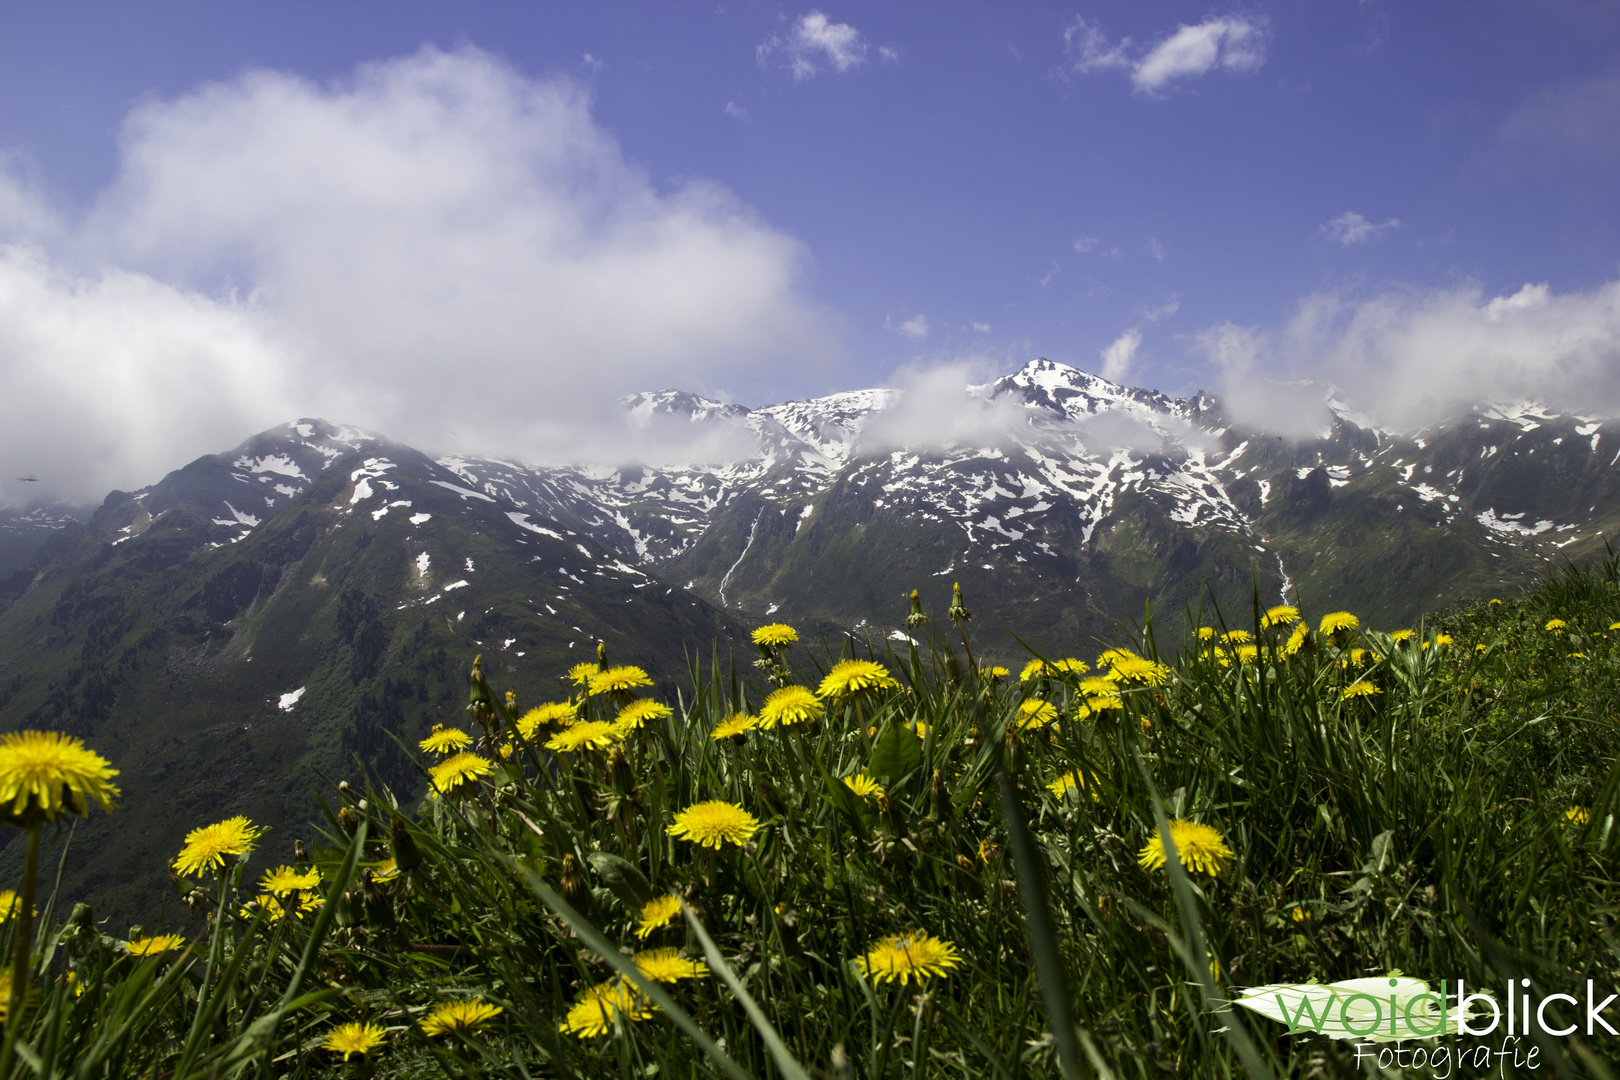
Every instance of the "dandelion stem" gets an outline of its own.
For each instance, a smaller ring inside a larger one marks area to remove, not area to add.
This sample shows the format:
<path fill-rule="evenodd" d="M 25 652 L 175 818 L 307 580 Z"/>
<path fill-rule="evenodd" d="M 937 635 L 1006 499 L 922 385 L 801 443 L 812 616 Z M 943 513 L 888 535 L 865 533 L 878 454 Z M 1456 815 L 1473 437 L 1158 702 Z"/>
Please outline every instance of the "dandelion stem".
<path fill-rule="evenodd" d="M 31 926 L 41 840 L 42 822 L 35 820 L 26 827 L 28 835 L 22 892 L 15 917 L 11 983 L 6 1015 L 4 1043 L 0 1051 L 0 1077 L 9 1075 L 18 1034 L 22 1026 L 22 1006 L 31 981 L 29 969 L 32 931 Z"/>

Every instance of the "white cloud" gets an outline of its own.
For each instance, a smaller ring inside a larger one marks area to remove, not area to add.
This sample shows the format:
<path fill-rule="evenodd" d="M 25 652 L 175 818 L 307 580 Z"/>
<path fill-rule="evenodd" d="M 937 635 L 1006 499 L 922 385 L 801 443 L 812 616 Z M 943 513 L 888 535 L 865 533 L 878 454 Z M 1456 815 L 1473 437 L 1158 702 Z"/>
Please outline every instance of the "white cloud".
<path fill-rule="evenodd" d="M 1133 58 L 1132 39 L 1127 37 L 1111 45 L 1099 25 L 1078 18 L 1065 29 L 1064 42 L 1072 70 L 1084 74 L 1108 71 L 1129 72 L 1134 89 L 1147 96 L 1157 95 L 1174 82 L 1200 77 L 1213 71 L 1244 72 L 1257 69 L 1264 63 L 1267 33 L 1265 20 L 1235 16 L 1211 17 L 1196 25 L 1182 25 L 1138 58 Z"/>
<path fill-rule="evenodd" d="M 988 400 L 978 394 L 972 384 L 983 382 L 997 374 L 990 362 L 979 360 L 960 360 L 927 368 L 905 368 L 896 373 L 891 384 L 902 392 L 896 403 L 870 420 L 860 436 L 863 448 L 872 451 L 901 448 L 940 448 L 955 445 L 995 446 L 1011 432 L 1027 425 L 1028 415 L 1024 409 L 1007 398 Z"/>
<path fill-rule="evenodd" d="M 1076 238 L 1073 242 L 1073 246 L 1076 251 L 1083 254 L 1094 250 L 1100 242 L 1097 237 L 1087 235 Z"/>
<path fill-rule="evenodd" d="M 1222 325 L 1201 336 L 1202 349 L 1224 374 L 1223 396 L 1238 420 L 1281 432 L 1319 430 L 1324 383 L 1336 384 L 1356 407 L 1394 428 L 1412 428 L 1433 422 L 1475 403 L 1535 400 L 1556 408 L 1592 415 L 1620 415 L 1620 280 L 1585 291 L 1555 295 L 1547 285 L 1528 285 L 1508 295 L 1489 298 L 1479 286 L 1432 290 L 1390 291 L 1363 299 L 1323 293 L 1305 298 L 1287 324 L 1271 329 Z M 1314 399 L 1310 415 L 1300 410 Z"/>
<path fill-rule="evenodd" d="M 1165 303 L 1155 307 L 1141 306 L 1137 309 L 1140 316 L 1144 321 L 1153 322 L 1175 315 L 1179 311 L 1180 293 L 1173 293 Z"/>
<path fill-rule="evenodd" d="M 1103 364 L 1100 374 L 1103 378 L 1116 383 L 1123 383 L 1128 376 L 1133 362 L 1142 340 L 1142 336 L 1138 328 L 1131 328 L 1123 333 L 1100 352 Z"/>
<path fill-rule="evenodd" d="M 1146 249 L 1157 261 L 1163 261 L 1166 256 L 1166 250 L 1163 244 L 1155 237 L 1150 237 Z"/>
<path fill-rule="evenodd" d="M 592 74 L 597 74 L 608 66 L 602 60 L 587 52 L 583 54 L 582 61 L 583 65 L 590 70 Z"/>
<path fill-rule="evenodd" d="M 886 318 L 885 327 L 914 339 L 922 339 L 927 337 L 930 331 L 929 322 L 925 314 L 919 314 L 896 325 Z"/>
<path fill-rule="evenodd" d="M 1321 226 L 1321 231 L 1332 240 L 1344 246 L 1363 244 L 1401 226 L 1399 219 L 1392 218 L 1382 223 L 1374 223 L 1355 211 L 1347 211 Z"/>
<path fill-rule="evenodd" d="M 1061 268 L 1055 259 L 1051 261 L 1051 265 L 1044 275 L 1038 279 L 1038 284 L 1042 289 L 1046 288 L 1055 277 L 1061 272 Z"/>
<path fill-rule="evenodd" d="M 226 449 L 255 429 L 303 413 L 366 425 L 431 449 L 495 449 L 532 457 L 571 456 L 617 395 L 653 385 L 735 385 L 780 364 L 818 365 L 834 353 L 826 320 L 796 289 L 802 248 L 712 183 L 656 189 L 591 117 L 588 98 L 568 79 L 530 80 L 483 52 L 433 50 L 360 68 L 352 78 L 327 85 L 265 70 L 136 107 L 122 128 L 118 176 L 92 209 L 55 238 L 21 246 L 43 219 L 12 175 L 1 181 L 0 345 L 0 457 L 20 461 L 42 453 L 76 472 L 80 497 L 149 482 L 194 455 Z"/>
<path fill-rule="evenodd" d="M 1113 45 L 1109 45 L 1107 38 L 1098 24 L 1089 22 L 1078 16 L 1064 31 L 1064 43 L 1074 69 L 1084 74 L 1110 70 L 1130 70 L 1134 65 L 1128 54 L 1132 40 L 1128 37 Z"/>
<path fill-rule="evenodd" d="M 798 80 L 812 78 L 826 65 L 841 74 L 864 63 L 869 44 L 863 35 L 851 24 L 831 22 L 820 10 L 813 10 L 801 16 L 787 36 L 774 36 L 756 47 L 756 57 L 762 65 L 769 63 L 773 57 L 780 56 Z M 884 60 L 893 58 L 884 54 Z"/>
<path fill-rule="evenodd" d="M 989 333 L 991 329 L 991 325 L 984 322 L 973 321 L 969 324 L 974 331 L 981 333 Z"/>
<path fill-rule="evenodd" d="M 722 110 L 725 114 L 740 120 L 747 120 L 751 117 L 749 111 L 745 108 L 736 104 L 734 101 L 728 101 Z"/>
<path fill-rule="evenodd" d="M 881 44 L 877 49 L 881 63 L 897 63 L 900 58 L 900 52 L 898 48 Z"/>

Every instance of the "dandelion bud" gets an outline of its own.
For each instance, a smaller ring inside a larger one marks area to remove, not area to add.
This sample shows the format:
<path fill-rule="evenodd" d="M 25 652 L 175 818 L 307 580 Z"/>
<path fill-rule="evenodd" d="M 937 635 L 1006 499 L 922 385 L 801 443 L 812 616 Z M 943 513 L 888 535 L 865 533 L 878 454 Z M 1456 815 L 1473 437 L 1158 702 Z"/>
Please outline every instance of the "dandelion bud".
<path fill-rule="evenodd" d="M 598 664 L 600 670 L 606 671 L 609 667 L 605 642 L 599 642 L 597 649 Z"/>
<path fill-rule="evenodd" d="M 505 696 L 507 710 L 515 713 L 517 706 L 517 697 L 515 688 L 509 688 Z"/>
<path fill-rule="evenodd" d="M 306 870 L 309 862 L 307 848 L 302 840 L 294 840 L 294 852 L 295 868 L 301 871 Z"/>
<path fill-rule="evenodd" d="M 973 874 L 977 871 L 974 862 L 964 855 L 959 854 L 955 856 L 958 866 L 966 873 Z"/>
<path fill-rule="evenodd" d="M 922 609 L 919 592 L 914 588 L 909 595 L 910 610 L 905 622 L 908 627 L 918 627 L 926 623 L 927 618 Z"/>
<path fill-rule="evenodd" d="M 583 896 L 588 895 L 585 883 L 580 873 L 579 863 L 572 853 L 563 855 L 562 864 L 561 888 L 564 898 L 573 903 L 577 903 Z"/>
<path fill-rule="evenodd" d="M 346 806 L 339 809 L 337 817 L 340 825 L 345 832 L 351 832 L 355 829 L 359 822 L 359 818 L 352 809 Z"/>
<path fill-rule="evenodd" d="M 948 618 L 955 622 L 963 622 L 971 619 L 971 615 L 966 608 L 961 588 L 959 582 L 953 582 L 953 593 L 950 607 L 947 612 Z"/>
<path fill-rule="evenodd" d="M 930 787 L 930 796 L 933 816 L 938 820 L 942 821 L 949 817 L 951 807 L 948 791 L 943 780 L 942 770 L 934 769 Z"/>
<path fill-rule="evenodd" d="M 409 873 L 418 868 L 423 862 L 422 854 L 415 844 L 403 819 L 395 815 L 391 821 L 390 837 L 392 853 L 397 868 L 401 874 Z"/>

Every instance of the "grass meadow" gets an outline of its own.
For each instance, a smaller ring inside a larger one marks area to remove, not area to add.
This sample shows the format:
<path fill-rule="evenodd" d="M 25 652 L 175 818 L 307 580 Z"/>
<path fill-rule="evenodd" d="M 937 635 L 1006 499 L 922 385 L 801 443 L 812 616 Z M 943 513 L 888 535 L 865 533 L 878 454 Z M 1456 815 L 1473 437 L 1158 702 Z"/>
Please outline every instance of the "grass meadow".
<path fill-rule="evenodd" d="M 604 657 L 558 676 L 551 701 L 514 701 L 474 668 L 466 722 L 408 748 L 425 778 L 420 791 L 389 791 L 363 772 L 324 779 L 329 817 L 306 851 L 241 821 L 201 822 L 170 871 L 200 933 L 150 927 L 112 938 L 87 909 L 55 900 L 47 865 L 5 899 L 9 992 L 0 1077 L 600 1077 L 967 1078 L 1372 1075 L 1351 1047 L 1228 1006 L 1244 987 L 1400 974 L 1497 991 L 1513 980 L 1534 995 L 1620 987 L 1616 827 L 1620 583 L 1615 560 L 1554 573 L 1519 598 L 1469 605 L 1413 627 L 1373 627 L 1345 612 L 1202 611 L 1186 640 L 1160 641 L 1150 624 L 1063 656 L 976 656 L 969 598 L 934 616 L 913 607 L 909 640 L 808 644 L 781 625 L 760 628 L 758 657 L 695 656 L 680 692 L 656 698 L 632 655 Z M 1537 1064 L 1456 1067 L 1450 1075 L 1610 1076 L 1620 1039 L 1583 1028 L 1568 1036 L 1529 1034 Z"/>

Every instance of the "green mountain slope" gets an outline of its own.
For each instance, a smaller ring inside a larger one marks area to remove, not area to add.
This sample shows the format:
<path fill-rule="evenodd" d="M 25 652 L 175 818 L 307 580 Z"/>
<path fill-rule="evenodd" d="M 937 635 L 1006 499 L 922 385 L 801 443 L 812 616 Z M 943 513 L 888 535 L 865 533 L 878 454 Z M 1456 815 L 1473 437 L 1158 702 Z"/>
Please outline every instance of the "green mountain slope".
<path fill-rule="evenodd" d="M 252 528 L 216 515 L 218 492 L 240 490 L 229 455 L 201 459 L 137 496 L 114 493 L 86 527 L 55 538 L 55 557 L 6 581 L 0 600 L 0 729 L 44 727 L 82 735 L 120 768 L 125 810 L 81 825 L 68 871 L 67 892 L 118 918 L 150 918 L 171 891 L 161 869 L 189 829 L 237 813 L 273 827 L 268 849 L 286 856 L 319 812 L 309 788 L 315 769 L 335 779 L 356 776 L 355 754 L 390 784 L 415 793 L 420 782 L 388 735 L 415 741 L 433 724 L 465 722 L 466 668 L 479 653 L 491 682 L 531 704 L 563 695 L 555 674 L 575 661 L 594 660 L 599 638 L 615 662 L 641 664 L 663 688 L 683 675 L 686 654 L 745 639 L 735 621 L 671 585 L 624 564 L 597 543 L 543 522 L 514 522 L 507 507 L 453 488 L 448 475 L 416 451 L 374 440 L 326 463 L 297 496 L 281 500 Z"/>

